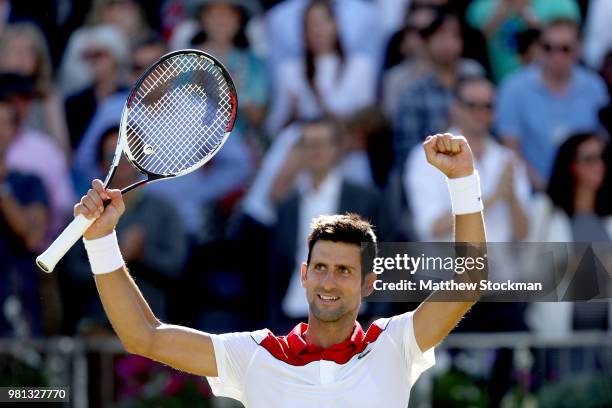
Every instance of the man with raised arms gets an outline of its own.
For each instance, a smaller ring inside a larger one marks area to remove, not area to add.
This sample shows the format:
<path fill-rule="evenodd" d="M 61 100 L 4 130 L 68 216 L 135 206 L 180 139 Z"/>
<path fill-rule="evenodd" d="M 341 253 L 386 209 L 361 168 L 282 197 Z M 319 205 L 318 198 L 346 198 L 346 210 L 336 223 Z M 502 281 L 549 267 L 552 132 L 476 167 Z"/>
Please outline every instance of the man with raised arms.
<path fill-rule="evenodd" d="M 125 208 L 120 192 L 104 188 L 100 180 L 94 180 L 92 188 L 75 207 L 75 214 L 98 218 L 85 234 L 84 241 L 104 308 L 117 334 L 128 352 L 147 357 L 186 372 L 207 377 L 215 395 L 235 398 L 249 407 L 368 407 L 379 406 L 404 408 L 408 404 L 410 389 L 421 373 L 434 364 L 433 347 L 445 338 L 474 303 L 473 297 L 465 297 L 466 301 L 441 302 L 428 298 L 415 311 L 377 320 L 365 332 L 356 320 L 362 299 L 371 293 L 376 275 L 370 270 L 361 270 L 361 242 L 377 243 L 371 224 L 354 215 L 321 216 L 315 219 L 308 243 L 308 256 L 301 268 L 301 278 L 309 306 L 308 324 L 300 323 L 287 336 L 276 336 L 268 330 L 216 335 L 161 322 L 149 307 L 123 262 L 115 235 L 115 227 Z M 474 170 L 472 153 L 464 137 L 447 134 L 429 136 L 423 145 L 429 162 L 447 176 L 455 217 L 455 241 L 481 245 L 486 241 L 478 175 Z M 107 197 L 113 201 L 105 209 L 102 203 Z"/>

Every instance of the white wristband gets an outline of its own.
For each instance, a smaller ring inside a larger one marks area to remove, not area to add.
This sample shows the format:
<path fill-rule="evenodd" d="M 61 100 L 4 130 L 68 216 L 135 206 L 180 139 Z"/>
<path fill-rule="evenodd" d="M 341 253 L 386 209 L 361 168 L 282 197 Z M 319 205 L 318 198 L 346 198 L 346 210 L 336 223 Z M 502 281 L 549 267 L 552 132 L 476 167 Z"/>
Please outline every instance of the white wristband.
<path fill-rule="evenodd" d="M 459 215 L 468 214 L 481 212 L 483 209 L 483 205 L 478 172 L 475 170 L 473 174 L 469 176 L 459 178 L 447 179 L 448 188 L 450 193 L 453 215 Z"/>
<path fill-rule="evenodd" d="M 124 266 L 124 262 L 119 248 L 115 230 L 111 233 L 98 239 L 90 240 L 83 238 L 83 242 L 86 249 L 93 274 L 104 274 L 112 272 Z"/>

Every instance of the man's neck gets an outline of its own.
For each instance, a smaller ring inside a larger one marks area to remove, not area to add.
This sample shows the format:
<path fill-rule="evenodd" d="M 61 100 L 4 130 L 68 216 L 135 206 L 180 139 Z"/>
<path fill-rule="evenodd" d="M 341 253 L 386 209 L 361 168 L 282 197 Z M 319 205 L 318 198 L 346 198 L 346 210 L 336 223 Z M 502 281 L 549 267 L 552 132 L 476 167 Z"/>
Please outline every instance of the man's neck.
<path fill-rule="evenodd" d="M 542 78 L 545 85 L 547 87 L 554 93 L 564 93 L 569 86 L 571 78 L 571 72 L 562 75 L 560 74 L 554 74 L 544 69 L 542 71 Z"/>
<path fill-rule="evenodd" d="M 457 68 L 456 64 L 436 64 L 434 67 L 435 74 L 439 82 L 446 88 L 453 88 L 456 82 L 457 74 Z"/>
<path fill-rule="evenodd" d="M 346 340 L 352 335 L 355 323 L 356 316 L 343 316 L 339 321 L 333 322 L 324 322 L 309 314 L 308 324 L 308 328 L 305 334 L 305 339 L 307 344 L 324 348 L 328 348 L 336 344 L 338 344 Z"/>
<path fill-rule="evenodd" d="M 113 79 L 106 81 L 101 81 L 94 86 L 94 90 L 95 96 L 98 101 L 102 101 L 111 95 L 116 91 L 118 87 L 116 81 Z"/>
<path fill-rule="evenodd" d="M 330 171 L 320 172 L 312 172 L 311 174 L 311 178 L 312 186 L 313 190 L 318 191 L 323 183 L 327 178 L 330 175 L 331 171 L 329 170 Z"/>
<path fill-rule="evenodd" d="M 209 41 L 205 43 L 203 48 L 215 54 L 224 56 L 230 53 L 230 51 L 234 48 L 234 44 L 230 41 L 226 42 L 227 41 Z"/>

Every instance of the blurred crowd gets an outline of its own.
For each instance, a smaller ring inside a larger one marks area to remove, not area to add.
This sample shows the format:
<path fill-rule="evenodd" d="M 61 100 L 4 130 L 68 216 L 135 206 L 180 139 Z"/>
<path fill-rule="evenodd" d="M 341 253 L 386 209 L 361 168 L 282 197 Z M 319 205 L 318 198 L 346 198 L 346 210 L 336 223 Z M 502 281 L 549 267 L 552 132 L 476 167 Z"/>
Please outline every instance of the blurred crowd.
<path fill-rule="evenodd" d="M 95 177 L 104 178 L 115 151 L 120 116 L 128 91 L 145 68 L 172 49 L 195 48 L 214 54 L 229 70 L 238 88 L 239 110 L 236 128 L 219 154 L 199 171 L 175 180 L 153 184 L 124 196 L 128 207 L 117 230 L 124 258 L 148 302 L 160 319 L 210 331 L 245 330 L 266 326 L 282 331 L 306 316 L 307 308 L 299 279 L 299 264 L 306 256 L 310 218 L 322 213 L 357 212 L 374 223 L 380 241 L 447 241 L 452 239 L 452 213 L 444 177 L 427 164 L 419 142 L 432 133 L 449 132 L 464 135 L 470 143 L 481 179 L 488 239 L 494 242 L 541 241 L 609 242 L 612 237 L 612 190 L 609 134 L 612 130 L 612 0 L 147 0 L 0 0 L 0 325 L 0 336 L 103 335 L 111 333 L 99 302 L 83 246 L 79 242 L 50 276 L 37 271 L 33 259 L 72 218 L 72 207 Z M 528 330 L 566 337 L 576 330 L 610 330 L 612 318 L 608 302 L 564 304 L 479 304 L 458 329 L 480 331 Z M 139 173 L 122 161 L 112 183 L 120 188 L 137 180 Z M 400 312 L 411 306 L 370 304 L 362 317 Z"/>

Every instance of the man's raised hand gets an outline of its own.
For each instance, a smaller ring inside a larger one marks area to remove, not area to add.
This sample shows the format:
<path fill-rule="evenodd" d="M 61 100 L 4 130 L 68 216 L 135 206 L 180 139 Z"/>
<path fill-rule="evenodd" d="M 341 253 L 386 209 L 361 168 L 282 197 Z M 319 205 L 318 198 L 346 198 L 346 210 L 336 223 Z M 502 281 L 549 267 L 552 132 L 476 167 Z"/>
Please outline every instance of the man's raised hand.
<path fill-rule="evenodd" d="M 120 217 L 125 210 L 125 207 L 120 190 L 105 189 L 102 182 L 97 179 L 92 182 L 92 187 L 85 196 L 82 197 L 79 203 L 74 206 L 74 215 L 83 214 L 87 219 L 97 219 L 83 235 L 85 239 L 91 240 L 105 236 L 111 233 L 114 229 Z M 103 202 L 107 199 L 111 199 L 111 203 L 105 208 Z"/>
<path fill-rule="evenodd" d="M 473 155 L 465 137 L 445 133 L 428 136 L 423 144 L 427 160 L 432 165 L 438 169 L 449 178 L 458 178 L 471 175 L 474 171 Z"/>

